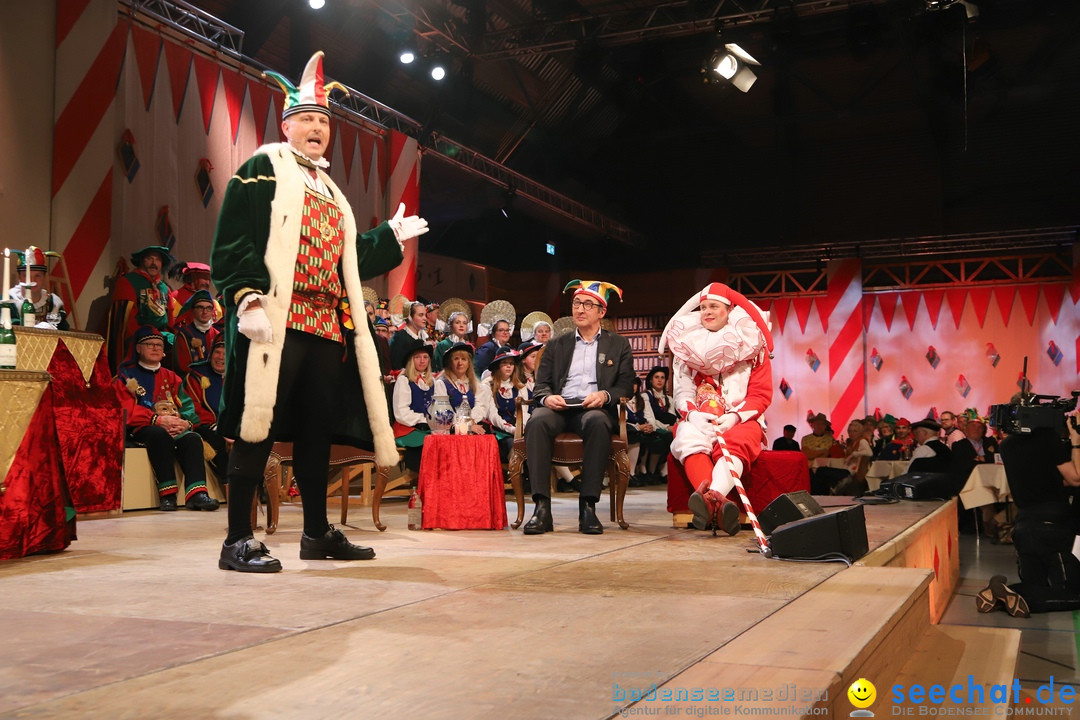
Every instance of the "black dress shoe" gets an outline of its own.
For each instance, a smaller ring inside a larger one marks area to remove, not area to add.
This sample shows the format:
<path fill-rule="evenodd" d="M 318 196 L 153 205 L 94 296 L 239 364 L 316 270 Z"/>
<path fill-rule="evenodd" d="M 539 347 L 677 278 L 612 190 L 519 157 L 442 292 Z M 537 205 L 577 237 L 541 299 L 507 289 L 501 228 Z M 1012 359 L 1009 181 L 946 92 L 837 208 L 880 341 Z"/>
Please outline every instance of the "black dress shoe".
<path fill-rule="evenodd" d="M 335 559 L 340 560 L 366 560 L 375 558 L 375 552 L 372 548 L 354 545 L 349 542 L 341 531 L 332 527 L 320 538 L 312 538 L 305 533 L 301 535 L 300 559 L 309 560 Z"/>
<path fill-rule="evenodd" d="M 580 506 L 579 532 L 584 534 L 595 535 L 602 534 L 604 529 L 595 512 L 595 505 L 591 502 L 581 502 Z"/>
<path fill-rule="evenodd" d="M 253 573 L 269 573 L 280 572 L 282 568 L 280 561 L 270 556 L 268 550 L 264 544 L 255 540 L 252 535 L 230 544 L 223 544 L 218 563 L 219 569 Z"/>
<path fill-rule="evenodd" d="M 176 495 L 173 494 L 160 497 L 160 504 L 159 509 L 162 511 L 176 511 L 177 509 Z"/>
<path fill-rule="evenodd" d="M 523 531 L 524 535 L 538 535 L 547 532 L 553 532 L 553 519 L 551 513 L 551 501 L 549 497 L 543 496 L 536 496 L 534 514 L 526 524 Z"/>
<path fill-rule="evenodd" d="M 195 510 L 216 511 L 220 505 L 219 501 L 209 496 L 207 492 L 203 491 L 197 493 L 185 502 L 185 508 L 189 510 Z"/>

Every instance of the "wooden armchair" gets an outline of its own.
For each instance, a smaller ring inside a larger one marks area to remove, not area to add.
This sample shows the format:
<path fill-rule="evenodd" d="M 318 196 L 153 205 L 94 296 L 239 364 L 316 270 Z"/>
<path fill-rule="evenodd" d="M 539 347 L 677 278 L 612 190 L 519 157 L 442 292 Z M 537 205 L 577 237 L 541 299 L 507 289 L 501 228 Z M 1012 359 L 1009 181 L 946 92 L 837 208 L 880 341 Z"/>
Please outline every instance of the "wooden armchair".
<path fill-rule="evenodd" d="M 626 398 L 619 398 L 619 433 L 612 436 L 608 467 L 610 502 L 610 520 L 617 523 L 623 529 L 628 529 L 629 525 L 623 518 L 623 504 L 630 477 L 630 468 L 626 428 Z M 516 530 L 522 524 L 524 517 L 524 507 L 521 474 L 522 468 L 527 459 L 523 427 L 523 405 L 532 405 L 532 400 L 524 400 L 519 397 L 517 401 L 514 441 L 509 460 L 509 474 L 518 508 L 517 520 L 510 526 Z M 552 452 L 552 463 L 566 465 L 580 464 L 583 460 L 583 441 L 579 434 L 567 432 L 556 436 Z M 549 482 L 548 478 L 544 478 L 542 482 Z"/>

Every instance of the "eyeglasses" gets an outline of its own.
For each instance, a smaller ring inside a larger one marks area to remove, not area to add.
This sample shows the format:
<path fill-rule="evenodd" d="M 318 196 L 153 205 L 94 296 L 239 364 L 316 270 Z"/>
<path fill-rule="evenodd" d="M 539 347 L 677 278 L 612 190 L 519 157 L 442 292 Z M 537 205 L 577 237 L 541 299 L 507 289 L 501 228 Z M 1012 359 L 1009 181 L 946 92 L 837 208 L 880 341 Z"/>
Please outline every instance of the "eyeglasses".
<path fill-rule="evenodd" d="M 164 344 L 162 343 L 149 342 L 140 343 L 141 346 L 152 349 L 164 349 Z"/>
<path fill-rule="evenodd" d="M 572 309 L 583 309 L 587 311 L 590 311 L 599 306 L 591 300 L 572 300 Z"/>

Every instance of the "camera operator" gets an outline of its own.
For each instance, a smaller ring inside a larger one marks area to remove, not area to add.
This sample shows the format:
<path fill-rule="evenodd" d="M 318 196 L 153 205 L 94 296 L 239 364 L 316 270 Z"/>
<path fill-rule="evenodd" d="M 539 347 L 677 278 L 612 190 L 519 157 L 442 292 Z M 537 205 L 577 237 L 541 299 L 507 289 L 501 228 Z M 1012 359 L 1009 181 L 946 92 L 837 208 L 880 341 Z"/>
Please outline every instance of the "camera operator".
<path fill-rule="evenodd" d="M 1000 450 L 1011 493 L 1017 507 L 1013 538 L 1018 558 L 1019 583 L 1007 585 L 1005 576 L 993 576 L 989 585 L 977 594 L 976 601 L 979 612 L 989 612 L 1000 606 L 1016 617 L 1026 617 L 1032 612 L 1080 609 L 1080 561 L 1071 553 L 1078 529 L 1076 509 L 1069 502 L 1070 488 L 1080 487 L 1080 439 L 1074 410 L 1067 419 L 1069 444 L 1063 443 L 1060 434 L 1052 428 L 1043 427 L 1011 434 L 1002 441 Z"/>

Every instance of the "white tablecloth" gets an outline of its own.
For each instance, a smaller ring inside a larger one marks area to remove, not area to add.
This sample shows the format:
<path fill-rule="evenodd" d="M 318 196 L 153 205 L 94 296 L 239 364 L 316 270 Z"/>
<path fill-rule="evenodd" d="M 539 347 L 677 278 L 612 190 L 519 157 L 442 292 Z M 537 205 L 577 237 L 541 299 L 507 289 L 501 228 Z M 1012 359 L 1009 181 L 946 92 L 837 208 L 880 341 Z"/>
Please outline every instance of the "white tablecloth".
<path fill-rule="evenodd" d="M 903 460 L 890 461 L 888 460 L 877 460 L 872 462 L 867 472 L 866 480 L 871 491 L 875 491 L 879 488 L 882 481 L 892 479 L 906 473 L 911 461 Z"/>
<path fill-rule="evenodd" d="M 960 499 L 966 509 L 970 509 L 994 503 L 1011 501 L 1011 494 L 1003 465 L 989 463 L 976 465 L 959 494 Z"/>

